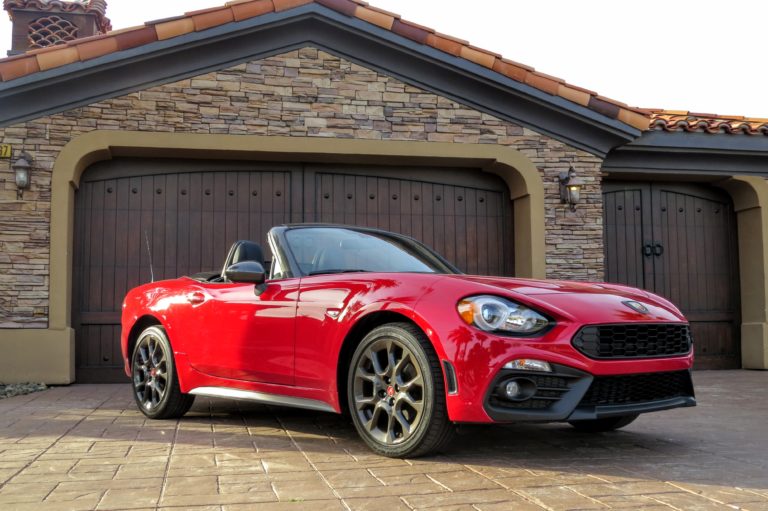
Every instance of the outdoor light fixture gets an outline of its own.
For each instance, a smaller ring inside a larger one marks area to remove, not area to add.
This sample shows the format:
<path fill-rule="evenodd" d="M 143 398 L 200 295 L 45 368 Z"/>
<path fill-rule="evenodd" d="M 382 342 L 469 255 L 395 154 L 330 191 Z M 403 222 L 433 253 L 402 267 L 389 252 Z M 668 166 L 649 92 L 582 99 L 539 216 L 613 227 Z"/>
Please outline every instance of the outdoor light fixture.
<path fill-rule="evenodd" d="M 23 194 L 23 190 L 29 188 L 30 184 L 30 172 L 32 168 L 32 157 L 26 152 L 22 152 L 16 162 L 12 164 L 12 168 L 15 174 L 15 180 L 17 188 L 17 195 L 18 199 L 21 199 Z"/>
<path fill-rule="evenodd" d="M 561 202 L 570 206 L 571 211 L 575 211 L 575 205 L 580 201 L 580 191 L 584 183 L 580 178 L 576 177 L 576 172 L 574 168 L 570 167 L 569 171 L 560 173 L 559 178 Z"/>

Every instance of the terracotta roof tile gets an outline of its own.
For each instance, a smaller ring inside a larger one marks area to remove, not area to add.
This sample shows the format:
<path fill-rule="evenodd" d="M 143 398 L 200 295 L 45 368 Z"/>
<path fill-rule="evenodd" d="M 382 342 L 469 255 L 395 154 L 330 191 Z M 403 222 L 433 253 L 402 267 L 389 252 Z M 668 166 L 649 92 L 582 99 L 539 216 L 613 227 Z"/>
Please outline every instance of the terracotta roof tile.
<path fill-rule="evenodd" d="M 189 18 L 183 17 L 175 20 L 160 23 L 155 25 L 155 29 L 157 34 L 158 40 L 164 40 L 190 33 L 195 31 L 194 21 Z"/>
<path fill-rule="evenodd" d="M 358 4 L 350 0 L 316 0 L 316 2 L 329 8 L 337 11 L 345 15 L 350 16 L 354 16 L 356 10 L 359 6 Z"/>
<path fill-rule="evenodd" d="M 187 13 L 187 15 L 193 19 L 196 31 L 200 31 L 225 24 L 234 21 L 234 17 L 231 8 L 227 7 L 222 8 L 208 9 Z"/>
<path fill-rule="evenodd" d="M 606 101 L 597 97 L 598 96 L 591 96 L 588 106 L 589 108 L 609 117 L 617 118 L 619 113 L 620 107 L 614 103 Z"/>
<path fill-rule="evenodd" d="M 440 34 L 429 34 L 424 44 L 426 44 L 446 53 L 456 56 L 460 56 L 461 52 L 464 47 L 461 43 L 455 41 L 444 37 Z"/>
<path fill-rule="evenodd" d="M 8 81 L 34 73 L 39 72 L 40 70 L 36 57 L 27 55 L 26 54 L 15 58 L 11 58 L 0 60 L 0 78 L 4 81 Z"/>
<path fill-rule="evenodd" d="M 596 98 L 604 102 L 611 103 L 624 108 L 628 108 L 628 105 L 619 101 L 604 97 L 604 96 L 599 95 L 595 95 Z"/>
<path fill-rule="evenodd" d="M 98 34 L 90 36 L 80 38 L 70 41 L 66 43 L 71 46 L 80 44 L 92 41 L 112 37 L 108 34 Z"/>
<path fill-rule="evenodd" d="M 461 42 L 469 48 L 473 50 L 481 52 L 487 54 L 489 54 L 496 58 L 504 58 L 501 54 L 482 48 L 472 45 L 467 42 Z"/>
<path fill-rule="evenodd" d="M 117 42 L 115 38 L 107 37 L 101 37 L 99 38 L 94 38 L 93 40 L 85 42 L 78 40 L 78 44 L 74 45 L 79 53 L 79 59 L 83 61 L 89 60 L 95 58 L 112 53 L 117 51 Z"/>
<path fill-rule="evenodd" d="M 425 45 L 427 37 L 432 33 L 419 26 L 399 19 L 393 21 L 392 32 Z"/>
<path fill-rule="evenodd" d="M 626 109 L 619 109 L 618 120 L 630 125 L 640 130 L 648 130 L 649 126 L 649 119 L 647 115 L 642 114 Z"/>
<path fill-rule="evenodd" d="M 232 10 L 235 21 L 239 21 L 264 14 L 275 11 L 274 5 L 271 0 L 248 0 L 235 3 L 236 2 L 231 2 L 228 4 Z"/>
<path fill-rule="evenodd" d="M 768 119 L 760 118 L 749 118 L 741 116 L 726 116 L 714 114 L 706 114 L 675 110 L 657 110 L 653 112 L 650 124 L 650 129 L 669 131 L 677 131 L 711 133 L 721 133 L 755 135 L 768 135 Z"/>
<path fill-rule="evenodd" d="M 561 84 L 566 82 L 563 79 L 537 71 L 531 70 L 531 72 L 535 73 L 537 76 L 549 79 L 550 80 Z"/>
<path fill-rule="evenodd" d="M 313 2 L 313 0 L 273 0 L 275 11 L 281 11 L 286 10 L 308 4 Z"/>
<path fill-rule="evenodd" d="M 356 17 L 383 28 L 390 31 L 396 18 L 390 15 L 377 10 L 366 7 L 358 6 L 356 10 Z"/>
<path fill-rule="evenodd" d="M 557 95 L 563 98 L 586 107 L 589 103 L 591 96 L 587 93 L 571 86 L 560 83 L 558 87 Z M 646 123 L 647 125 L 647 118 Z"/>
<path fill-rule="evenodd" d="M 366 7 L 364 8 L 374 11 L 390 16 L 396 19 L 400 19 L 401 17 L 399 14 L 388 11 L 372 5 L 369 4 L 364 6 Z"/>
<path fill-rule="evenodd" d="M 552 95 L 558 95 L 559 84 L 558 82 L 549 78 L 533 72 L 527 72 L 525 79 L 525 83 Z"/>
<path fill-rule="evenodd" d="M 471 44 L 467 41 L 450 35 L 438 32 L 434 32 L 436 36 L 438 36 L 442 38 L 450 40 L 459 44 L 468 46 Z"/>
<path fill-rule="evenodd" d="M 75 47 L 71 47 L 64 45 L 57 45 L 52 51 L 42 52 L 38 53 L 36 56 L 40 70 L 43 71 L 79 61 L 79 55 L 78 51 Z"/>
<path fill-rule="evenodd" d="M 536 70 L 532 67 L 515 61 L 507 58 L 503 58 L 504 62 L 511 64 L 518 67 L 526 70 L 527 71 L 534 71 Z"/>
<path fill-rule="evenodd" d="M 493 70 L 517 81 L 524 82 L 528 71 L 524 68 L 512 63 L 512 62 L 505 59 L 496 59 Z"/>
<path fill-rule="evenodd" d="M 154 26 L 144 27 L 134 30 L 127 31 L 120 33 L 115 36 L 117 44 L 118 50 L 124 50 L 140 46 L 154 42 L 158 40 L 156 31 Z"/>
<path fill-rule="evenodd" d="M 596 96 L 598 95 L 598 93 L 589 89 L 584 88 L 579 86 L 568 83 L 568 87 L 585 93 L 589 95 Z"/>
<path fill-rule="evenodd" d="M 478 50 L 468 46 L 461 46 L 460 52 L 460 56 L 477 64 L 489 68 L 493 68 L 496 58 L 494 55 Z"/>
<path fill-rule="evenodd" d="M 67 45 L 67 43 L 65 42 L 55 45 L 41 48 L 37 48 L 29 50 L 24 54 L 29 55 L 37 55 L 41 53 L 46 53 L 50 52 L 55 51 Z"/>
<path fill-rule="evenodd" d="M 161 24 L 168 22 L 184 19 L 188 19 L 187 15 L 177 15 L 179 16 L 174 16 L 158 19 L 147 21 L 143 24 L 146 26 Z M 112 33 L 117 32 L 113 31 Z"/>

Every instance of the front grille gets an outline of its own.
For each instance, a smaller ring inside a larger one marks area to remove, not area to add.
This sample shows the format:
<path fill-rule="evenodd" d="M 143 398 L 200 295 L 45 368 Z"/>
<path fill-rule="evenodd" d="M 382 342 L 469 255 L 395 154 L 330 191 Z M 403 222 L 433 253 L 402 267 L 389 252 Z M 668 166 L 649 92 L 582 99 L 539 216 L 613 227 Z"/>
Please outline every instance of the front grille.
<path fill-rule="evenodd" d="M 676 371 L 678 372 L 651 373 L 615 376 L 609 376 L 595 377 L 590 387 L 580 403 L 581 406 L 619 405 L 640 403 L 694 395 L 689 371 Z"/>
<path fill-rule="evenodd" d="M 690 352 L 692 341 L 689 326 L 681 324 L 646 324 L 630 323 L 625 324 L 585 326 L 574 336 L 572 343 L 575 348 L 586 356 L 596 359 L 617 359 L 666 357 L 686 354 Z"/>
<path fill-rule="evenodd" d="M 569 390 L 568 381 L 573 379 L 559 376 L 542 375 L 523 373 L 515 373 L 515 377 L 523 377 L 532 380 L 536 385 L 537 389 L 535 394 L 529 399 L 520 402 L 508 400 L 497 396 L 493 394 L 490 400 L 491 405 L 499 407 L 517 409 L 546 409 L 556 402 L 559 401 L 563 394 Z M 510 380 L 506 376 L 503 381 Z"/>

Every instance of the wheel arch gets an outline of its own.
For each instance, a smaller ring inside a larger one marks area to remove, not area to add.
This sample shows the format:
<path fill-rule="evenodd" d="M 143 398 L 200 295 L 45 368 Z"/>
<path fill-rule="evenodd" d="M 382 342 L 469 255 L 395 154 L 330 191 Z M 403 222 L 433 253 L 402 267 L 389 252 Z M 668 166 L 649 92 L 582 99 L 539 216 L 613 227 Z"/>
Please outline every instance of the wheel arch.
<path fill-rule="evenodd" d="M 150 314 L 145 314 L 137 319 L 132 326 L 127 337 L 126 354 L 126 358 L 127 370 L 130 369 L 131 358 L 137 341 L 140 334 L 147 328 L 151 326 L 158 326 L 165 327 L 159 318 Z"/>
<path fill-rule="evenodd" d="M 448 389 L 446 377 L 442 362 L 445 358 L 445 354 L 440 343 L 434 338 L 434 332 L 422 318 L 410 311 L 393 310 L 389 309 L 372 311 L 357 319 L 347 333 L 340 348 L 337 360 L 336 375 L 336 391 L 339 408 L 342 414 L 348 413 L 348 406 L 346 398 L 346 388 L 349 364 L 356 348 L 369 332 L 380 326 L 391 323 L 409 323 L 420 329 L 429 340 L 438 358 L 441 362 L 440 366 L 441 374 Z"/>

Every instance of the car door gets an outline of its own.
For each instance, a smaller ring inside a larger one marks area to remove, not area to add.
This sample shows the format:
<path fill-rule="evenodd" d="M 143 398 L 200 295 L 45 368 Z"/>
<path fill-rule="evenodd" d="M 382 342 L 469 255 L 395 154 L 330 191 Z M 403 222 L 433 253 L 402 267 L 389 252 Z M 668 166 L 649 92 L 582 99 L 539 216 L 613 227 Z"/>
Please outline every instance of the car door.
<path fill-rule="evenodd" d="M 201 311 L 208 316 L 205 329 L 193 352 L 188 353 L 192 366 L 201 371 L 214 376 L 231 379 L 285 385 L 294 385 L 294 352 L 295 322 L 299 283 L 299 279 L 269 280 L 257 289 L 253 284 L 231 283 L 205 283 L 200 286 Z"/>

